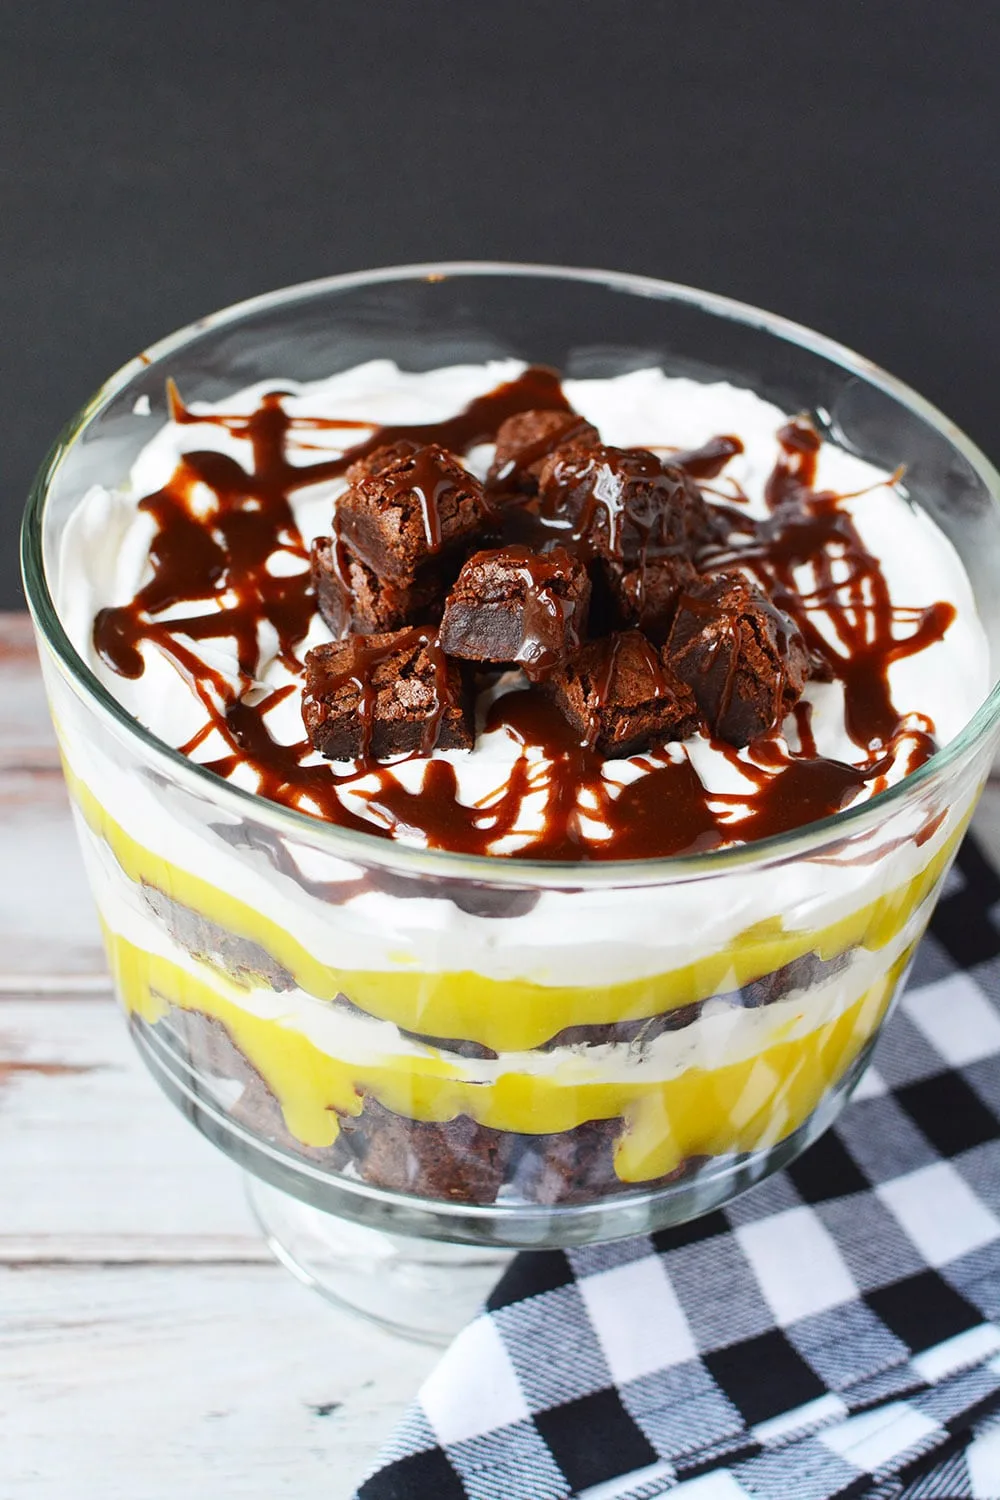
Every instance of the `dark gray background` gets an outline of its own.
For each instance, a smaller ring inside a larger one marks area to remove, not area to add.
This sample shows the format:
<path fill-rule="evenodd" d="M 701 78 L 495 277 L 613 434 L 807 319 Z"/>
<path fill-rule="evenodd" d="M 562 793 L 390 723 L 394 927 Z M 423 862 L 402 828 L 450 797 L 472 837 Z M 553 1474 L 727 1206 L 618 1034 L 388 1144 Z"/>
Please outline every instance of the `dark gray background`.
<path fill-rule="evenodd" d="M 145 344 L 208 310 L 284 283 L 365 266 L 436 258 L 499 257 L 600 265 L 665 276 L 760 303 L 844 340 L 917 385 L 997 455 L 995 413 L 1000 376 L 997 260 L 1000 12 L 990 0 L 829 0 L 824 5 L 775 0 L 338 0 L 29 0 L 0 0 L 0 367 L 2 371 L 0 607 L 17 605 L 15 527 L 30 478 L 59 427 L 107 374 Z"/>

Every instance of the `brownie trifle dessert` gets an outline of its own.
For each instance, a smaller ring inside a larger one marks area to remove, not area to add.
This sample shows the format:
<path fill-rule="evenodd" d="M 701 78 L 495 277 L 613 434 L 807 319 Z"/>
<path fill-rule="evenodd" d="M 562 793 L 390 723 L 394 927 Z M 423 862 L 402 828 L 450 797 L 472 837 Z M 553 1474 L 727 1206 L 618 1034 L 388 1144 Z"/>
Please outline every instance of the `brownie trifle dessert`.
<path fill-rule="evenodd" d="M 64 539 L 58 607 L 77 648 L 121 704 L 156 736 L 236 787 L 313 819 L 318 835 L 223 808 L 196 823 L 152 776 L 123 788 L 101 754 L 67 753 L 118 986 L 147 1042 L 186 1059 L 212 1106 L 275 1149 L 376 1187 L 464 1203 L 576 1203 L 706 1172 L 789 1136 L 862 1057 L 921 932 L 968 809 L 942 808 L 907 827 L 854 834 L 817 863 L 790 858 L 760 877 L 732 875 L 725 911 L 706 901 L 695 863 L 669 883 L 657 861 L 732 848 L 829 818 L 899 782 L 959 732 L 988 690 L 987 646 L 961 562 L 942 533 L 906 497 L 905 462 L 890 476 L 823 438 L 810 416 L 783 413 L 751 391 L 645 371 L 578 381 L 510 361 L 412 374 L 380 360 L 306 386 L 278 380 L 209 407 L 170 391 L 170 411 L 120 488 L 83 495 Z M 590 885 L 580 870 L 625 861 L 620 881 Z M 410 851 L 447 851 L 456 861 L 409 867 Z M 368 837 L 324 844 L 323 823 Z"/>

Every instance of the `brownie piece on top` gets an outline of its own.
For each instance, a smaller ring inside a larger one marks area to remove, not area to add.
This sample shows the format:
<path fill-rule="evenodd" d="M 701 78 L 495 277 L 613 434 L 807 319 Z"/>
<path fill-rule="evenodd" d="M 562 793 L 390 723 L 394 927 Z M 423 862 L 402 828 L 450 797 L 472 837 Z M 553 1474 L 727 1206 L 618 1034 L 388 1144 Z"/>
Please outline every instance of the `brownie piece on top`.
<path fill-rule="evenodd" d="M 450 575 L 448 568 L 426 565 L 418 570 L 411 582 L 403 583 L 380 579 L 372 569 L 331 537 L 320 537 L 313 542 L 311 555 L 312 581 L 320 614 L 337 640 L 352 631 L 367 635 L 400 629 L 405 626 L 428 623 L 440 609 Z"/>
<path fill-rule="evenodd" d="M 596 443 L 600 441 L 597 429 L 576 413 L 564 411 L 530 410 L 513 415 L 504 421 L 497 432 L 494 458 L 487 476 L 487 487 L 519 494 L 534 495 L 538 489 L 538 477 L 545 459 L 558 448 L 574 442 Z"/>
<path fill-rule="evenodd" d="M 810 657 L 799 628 L 741 573 L 727 572 L 703 578 L 682 593 L 661 660 L 691 688 L 712 735 L 741 748 L 780 723 L 798 700 L 809 676 Z"/>
<path fill-rule="evenodd" d="M 580 646 L 584 633 L 591 590 L 589 577 L 583 563 L 559 545 L 538 553 L 520 544 L 476 553 L 465 562 L 447 601 L 441 625 L 440 644 L 449 655 L 474 661 L 519 665 L 531 680 L 540 680 Z"/>
<path fill-rule="evenodd" d="M 306 678 L 302 704 L 303 721 L 312 746 L 329 759 L 360 761 L 416 752 L 429 753 L 434 747 L 469 749 L 473 743 L 471 713 L 459 666 L 445 658 L 432 631 L 414 627 L 400 631 L 352 638 L 318 646 L 306 654 Z"/>
<path fill-rule="evenodd" d="M 620 449 L 605 445 L 576 443 L 558 450 L 543 463 L 539 477 L 539 498 L 544 515 L 564 515 L 573 524 L 574 532 L 597 555 L 626 572 L 661 555 L 691 555 L 719 536 L 719 521 L 693 481 L 683 470 L 663 463 L 654 453 L 644 449 Z"/>
<path fill-rule="evenodd" d="M 335 511 L 335 536 L 382 580 L 409 585 L 421 567 L 439 553 L 475 532 L 489 512 L 481 484 L 453 455 L 436 444 L 421 446 L 404 441 L 379 450 L 352 465 L 348 472 L 349 487 L 338 499 Z"/>
<path fill-rule="evenodd" d="M 332 537 L 318 539 L 312 548 L 312 577 L 321 615 L 338 639 L 351 631 L 374 633 L 425 622 L 440 612 L 447 589 L 461 561 L 462 544 L 481 526 L 489 511 L 481 483 L 451 454 L 439 446 L 402 440 L 358 459 L 347 471 L 348 487 L 335 503 Z"/>
<path fill-rule="evenodd" d="M 601 566 L 621 624 L 625 626 L 637 626 L 656 644 L 661 645 L 667 638 L 680 594 L 698 580 L 698 575 L 693 565 L 685 555 L 680 553 L 647 558 L 636 567 L 626 571 L 602 558 Z"/>
<path fill-rule="evenodd" d="M 611 759 L 640 753 L 654 744 L 686 738 L 698 730 L 700 719 L 695 698 L 689 687 L 677 677 L 642 633 L 634 630 L 589 642 L 550 677 L 549 684 L 556 705 L 580 736 L 581 743 Z"/>

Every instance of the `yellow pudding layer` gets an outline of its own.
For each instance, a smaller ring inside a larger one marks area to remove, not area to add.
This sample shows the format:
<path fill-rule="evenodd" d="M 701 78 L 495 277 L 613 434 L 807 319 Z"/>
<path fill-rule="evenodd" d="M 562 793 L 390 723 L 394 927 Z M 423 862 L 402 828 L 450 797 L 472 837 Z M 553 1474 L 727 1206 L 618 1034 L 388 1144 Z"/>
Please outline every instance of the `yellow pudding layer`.
<path fill-rule="evenodd" d="M 128 880 L 154 887 L 176 903 L 261 948 L 290 973 L 299 989 L 323 1001 L 343 994 L 367 1014 L 418 1034 L 475 1041 L 499 1053 L 535 1049 L 567 1027 L 644 1019 L 706 999 L 715 994 L 743 986 L 809 953 L 827 961 L 858 945 L 876 952 L 896 938 L 943 874 L 961 838 L 967 818 L 943 843 L 920 873 L 891 891 L 828 926 L 808 932 L 787 930 L 778 916 L 748 927 L 719 952 L 661 974 L 595 987 L 540 984 L 527 979 L 496 979 L 470 971 L 424 971 L 405 953 L 394 954 L 394 968 L 380 971 L 341 968 L 321 962 L 277 922 L 216 886 L 154 853 L 129 835 L 67 766 L 67 778 L 78 807 L 93 833 L 106 843 Z"/>
<path fill-rule="evenodd" d="M 462 1077 L 456 1061 L 432 1049 L 365 1063 L 346 1063 L 317 1048 L 290 1020 L 257 1017 L 243 1007 L 240 987 L 198 964 L 186 969 L 106 929 L 108 955 L 125 1008 L 154 1024 L 174 1006 L 219 1020 L 278 1101 L 289 1131 L 306 1146 L 331 1146 L 338 1133 L 338 1113 L 358 1115 L 367 1094 L 397 1114 L 419 1121 L 444 1122 L 463 1114 L 493 1129 L 531 1134 L 560 1133 L 592 1120 L 622 1118 L 624 1128 L 615 1149 L 615 1168 L 622 1181 L 640 1183 L 671 1172 L 689 1157 L 753 1151 L 784 1139 L 808 1118 L 826 1091 L 838 1081 L 880 1025 L 915 943 L 911 943 L 880 978 L 846 1009 L 805 1035 L 789 1035 L 799 1017 L 775 1028 L 754 1056 L 709 1070 L 693 1066 L 668 1079 L 602 1080 L 599 1061 L 582 1077 L 579 1058 L 568 1058 L 546 1074 L 504 1070 L 488 1086 Z"/>

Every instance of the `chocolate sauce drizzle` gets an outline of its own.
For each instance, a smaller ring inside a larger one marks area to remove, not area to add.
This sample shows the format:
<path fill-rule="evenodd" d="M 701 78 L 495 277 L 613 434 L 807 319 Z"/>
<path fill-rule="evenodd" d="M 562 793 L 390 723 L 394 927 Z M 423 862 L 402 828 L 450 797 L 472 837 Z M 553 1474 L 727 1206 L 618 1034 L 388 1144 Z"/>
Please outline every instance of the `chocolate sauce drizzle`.
<path fill-rule="evenodd" d="M 954 605 L 940 601 L 919 611 L 894 606 L 878 560 L 867 552 L 849 512 L 841 507 L 839 495 L 813 490 L 821 439 L 806 418 L 787 423 L 777 434 L 781 453 L 764 491 L 770 514 L 764 521 L 754 521 L 741 512 L 730 512 L 736 530 L 745 534 L 731 549 L 718 549 L 702 560 L 702 566 L 715 569 L 736 564 L 755 574 L 775 605 L 796 621 L 812 654 L 825 665 L 825 675 L 840 681 L 844 689 L 847 733 L 856 745 L 873 756 L 885 751 L 904 730 L 904 722 L 892 703 L 887 672 L 893 662 L 915 654 L 940 641 L 955 618 Z M 812 590 L 804 594 L 795 582 L 795 569 L 810 564 L 817 578 Z M 828 622 L 834 641 L 816 623 L 820 615 Z M 910 626 L 907 636 L 896 638 L 894 625 Z"/>
<path fill-rule="evenodd" d="M 669 452 L 668 461 L 672 466 L 683 469 L 692 479 L 717 479 L 731 458 L 743 452 L 743 443 L 738 437 L 731 435 L 717 435 L 698 448 L 691 450 L 674 450 Z"/>
<path fill-rule="evenodd" d="M 359 697 L 357 713 L 361 728 L 361 764 L 370 766 L 372 759 L 372 738 L 375 725 L 375 706 L 377 695 L 374 676 L 375 668 L 398 653 L 425 648 L 432 664 L 434 676 L 433 707 L 422 727 L 419 755 L 429 756 L 437 743 L 439 727 L 446 708 L 447 659 L 439 644 L 436 631 L 427 628 L 413 627 L 401 635 L 395 635 L 389 645 L 375 643 L 373 638 L 358 636 L 353 639 L 351 664 L 341 673 L 332 675 L 329 686 L 333 691 L 349 682 L 356 686 Z"/>
<path fill-rule="evenodd" d="M 490 708 L 486 729 L 504 727 L 526 750 L 543 749 L 546 811 L 520 848 L 526 799 L 540 788 L 538 761 L 524 753 L 514 761 L 504 786 L 480 807 L 460 803 L 455 766 L 447 759 L 427 759 L 419 790 L 410 790 L 388 765 L 365 765 L 343 772 L 317 760 L 308 742 L 280 745 L 269 732 L 266 715 L 297 686 L 262 691 L 258 681 L 261 633 L 276 637 L 279 660 L 298 678 L 303 672 L 298 653 L 316 613 L 305 546 L 288 499 L 296 489 L 342 475 L 349 465 L 384 445 L 406 440 L 463 453 L 493 438 L 504 419 L 526 410 L 571 410 L 554 372 L 532 367 L 442 423 L 381 427 L 335 456 L 304 465 L 289 462 L 288 441 L 310 431 L 368 429 L 367 423 L 290 416 L 279 392 L 268 393 L 250 416 L 192 414 L 170 388 L 172 418 L 179 424 L 210 422 L 249 442 L 252 458 L 249 471 L 225 454 L 197 450 L 185 454 L 167 486 L 139 502 L 156 527 L 150 550 L 151 577 L 128 605 L 100 610 L 94 625 L 94 643 L 104 663 L 127 679 L 143 675 L 143 648 L 161 651 L 196 693 L 206 713 L 206 726 L 181 749 L 189 755 L 217 737 L 227 749 L 205 765 L 224 778 L 250 767 L 260 795 L 345 827 L 390 839 L 404 829 L 436 847 L 479 856 L 497 850 L 547 860 L 635 859 L 692 853 L 779 833 L 837 812 L 865 786 L 880 790 L 894 764 L 910 772 L 935 752 L 934 725 L 913 715 L 901 718 L 892 702 L 887 676 L 890 663 L 940 641 L 955 615 L 949 603 L 912 611 L 893 606 L 883 574 L 836 495 L 814 491 L 819 437 L 806 419 L 792 421 L 779 432 L 780 455 L 765 491 L 770 514 L 760 522 L 737 506 L 717 505 L 730 537 L 698 558 L 703 573 L 739 566 L 756 576 L 777 605 L 794 619 L 824 673 L 844 685 L 847 731 L 863 755 L 858 767 L 817 755 L 807 702 L 795 707 L 798 750 L 791 753 L 774 735 L 755 742 L 749 755 L 718 744 L 749 784 L 745 794 L 707 793 L 686 754 L 665 748 L 645 755 L 646 773 L 623 787 L 606 779 L 602 758 L 579 739 L 542 693 L 531 687 L 500 696 Z M 668 462 L 696 479 L 715 479 L 742 444 L 724 435 L 693 451 L 669 454 Z M 505 542 L 568 541 L 565 522 L 507 506 Z M 225 639 L 236 643 L 238 682 L 205 662 L 193 644 Z M 353 669 L 370 744 L 369 681 L 362 652 Z M 428 493 L 424 519 L 429 543 L 438 535 L 433 492 Z M 268 564 L 277 552 L 296 563 L 300 571 L 277 576 Z M 812 567 L 816 585 L 805 594 L 795 586 L 795 569 Z M 346 807 L 340 793 L 347 787 L 365 806 L 365 816 Z M 437 724 L 429 721 L 422 754 L 432 746 Z"/>

